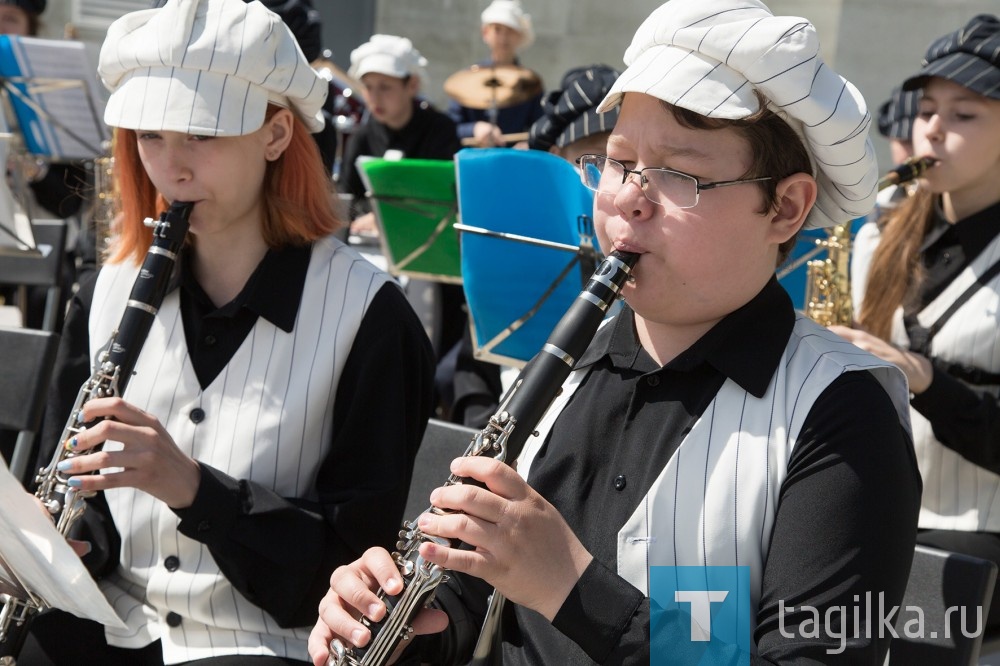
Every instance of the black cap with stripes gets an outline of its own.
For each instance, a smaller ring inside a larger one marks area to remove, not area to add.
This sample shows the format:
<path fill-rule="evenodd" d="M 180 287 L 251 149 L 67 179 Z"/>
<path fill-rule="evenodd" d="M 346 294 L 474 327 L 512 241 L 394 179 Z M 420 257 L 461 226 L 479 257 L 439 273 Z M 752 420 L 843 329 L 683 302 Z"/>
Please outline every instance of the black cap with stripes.
<path fill-rule="evenodd" d="M 1000 100 L 1000 22 L 995 15 L 981 14 L 971 19 L 964 27 L 937 39 L 931 44 L 925 55 L 921 71 L 904 81 L 903 90 L 914 90 L 923 86 L 928 77 L 939 77 L 952 81 L 986 97 Z"/>
<path fill-rule="evenodd" d="M 621 73 L 606 65 L 591 65 L 570 70 L 563 77 L 561 89 L 548 93 L 541 102 L 545 114 L 530 127 L 529 138 L 529 148 L 546 150 L 554 145 L 560 148 L 591 135 L 612 130 L 617 120 L 619 109 L 615 107 L 604 113 L 598 113 L 596 109 Z"/>

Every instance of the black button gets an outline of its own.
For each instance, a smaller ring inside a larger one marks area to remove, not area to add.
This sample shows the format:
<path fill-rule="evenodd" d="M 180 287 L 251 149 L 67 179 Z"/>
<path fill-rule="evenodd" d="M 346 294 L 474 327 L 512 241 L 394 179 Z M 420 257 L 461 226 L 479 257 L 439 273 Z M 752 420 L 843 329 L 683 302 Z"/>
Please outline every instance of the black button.
<path fill-rule="evenodd" d="M 208 532 L 211 528 L 211 523 L 207 520 L 203 520 L 198 524 L 197 529 L 198 532 Z"/>
<path fill-rule="evenodd" d="M 179 567 L 179 558 L 172 555 L 167 557 L 164 561 L 164 565 L 167 570 L 172 572 L 176 571 Z"/>
<path fill-rule="evenodd" d="M 195 408 L 191 410 L 189 416 L 191 421 L 196 424 L 201 423 L 204 419 L 206 414 L 204 410 L 200 408 Z"/>
<path fill-rule="evenodd" d="M 652 387 L 658 386 L 660 382 L 658 375 L 652 375 L 646 378 L 647 384 Z"/>
<path fill-rule="evenodd" d="M 167 624 L 171 627 L 179 627 L 182 622 L 182 617 L 177 613 L 172 611 L 167 614 L 166 619 Z"/>
<path fill-rule="evenodd" d="M 216 345 L 217 339 L 212 335 L 206 335 L 204 339 L 204 343 L 206 347 L 212 347 Z"/>
<path fill-rule="evenodd" d="M 614 485 L 615 489 L 621 491 L 626 487 L 626 477 L 623 475 L 618 475 L 614 480 Z"/>

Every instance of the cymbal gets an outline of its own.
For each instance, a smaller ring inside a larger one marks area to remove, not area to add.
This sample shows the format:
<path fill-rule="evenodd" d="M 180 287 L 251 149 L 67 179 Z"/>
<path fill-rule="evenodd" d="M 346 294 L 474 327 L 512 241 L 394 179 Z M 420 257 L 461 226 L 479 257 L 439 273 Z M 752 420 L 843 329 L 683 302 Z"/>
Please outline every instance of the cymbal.
<path fill-rule="evenodd" d="M 491 108 L 503 108 L 515 105 L 529 100 L 542 92 L 542 82 L 538 75 L 530 69 L 514 65 L 486 66 L 476 65 L 452 74 L 444 83 L 444 89 L 447 94 L 465 107 L 484 110 Z"/>

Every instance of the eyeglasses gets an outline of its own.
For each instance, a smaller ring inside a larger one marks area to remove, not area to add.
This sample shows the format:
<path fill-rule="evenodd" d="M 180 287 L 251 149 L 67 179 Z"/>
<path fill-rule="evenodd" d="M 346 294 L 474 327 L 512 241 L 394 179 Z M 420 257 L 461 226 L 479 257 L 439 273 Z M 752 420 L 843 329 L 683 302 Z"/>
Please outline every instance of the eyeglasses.
<path fill-rule="evenodd" d="M 665 208 L 692 208 L 698 204 L 701 191 L 738 184 L 771 181 L 772 177 L 751 178 L 709 183 L 702 183 L 695 177 L 669 168 L 649 167 L 636 170 L 627 168 L 624 164 L 607 156 L 590 154 L 582 156 L 576 160 L 581 169 L 581 180 L 586 187 L 598 193 L 616 195 L 624 186 L 631 173 L 639 177 L 638 184 L 648 200 Z"/>

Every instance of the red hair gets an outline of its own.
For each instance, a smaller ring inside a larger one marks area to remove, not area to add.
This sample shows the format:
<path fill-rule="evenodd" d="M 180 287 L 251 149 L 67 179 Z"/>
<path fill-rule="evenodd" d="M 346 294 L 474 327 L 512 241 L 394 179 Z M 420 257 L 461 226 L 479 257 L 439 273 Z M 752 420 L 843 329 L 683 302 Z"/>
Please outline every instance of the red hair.
<path fill-rule="evenodd" d="M 335 192 L 332 181 L 323 165 L 317 146 L 302 121 L 295 115 L 290 143 L 281 157 L 267 165 L 264 180 L 264 211 L 263 238 L 270 248 L 308 243 L 333 233 L 342 225 L 334 209 Z M 119 200 L 117 239 L 108 262 L 121 263 L 130 260 L 140 265 L 152 242 L 152 230 L 141 223 L 147 217 L 157 217 L 168 208 L 168 203 L 157 191 L 144 170 L 139 156 L 136 130 L 116 128 L 113 151 Z M 265 119 L 270 119 L 281 107 L 269 105 Z"/>

